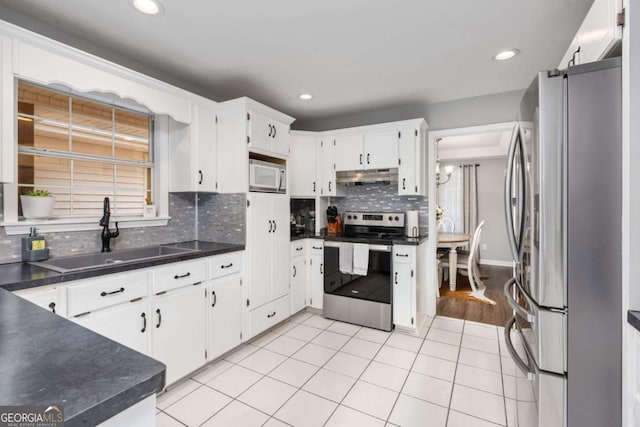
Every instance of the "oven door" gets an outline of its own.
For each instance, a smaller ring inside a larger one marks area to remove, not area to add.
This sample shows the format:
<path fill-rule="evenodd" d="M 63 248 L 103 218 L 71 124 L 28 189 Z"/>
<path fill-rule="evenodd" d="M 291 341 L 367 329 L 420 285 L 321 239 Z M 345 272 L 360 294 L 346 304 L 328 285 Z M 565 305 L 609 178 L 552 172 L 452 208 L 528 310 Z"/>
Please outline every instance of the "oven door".
<path fill-rule="evenodd" d="M 518 278 L 513 277 L 505 285 L 504 292 L 508 302 L 515 313 L 515 322 L 522 338 L 522 344 L 526 349 L 533 361 L 541 370 L 562 375 L 567 371 L 566 312 L 551 310 L 539 307 L 528 295 L 522 287 Z"/>
<path fill-rule="evenodd" d="M 524 339 L 522 332 L 517 325 L 517 315 L 514 315 L 505 328 L 505 344 L 518 369 L 515 379 L 516 417 L 518 427 L 561 427 L 566 426 L 566 402 L 567 381 L 566 376 L 547 372 L 539 369 L 526 345 L 522 345 Z"/>

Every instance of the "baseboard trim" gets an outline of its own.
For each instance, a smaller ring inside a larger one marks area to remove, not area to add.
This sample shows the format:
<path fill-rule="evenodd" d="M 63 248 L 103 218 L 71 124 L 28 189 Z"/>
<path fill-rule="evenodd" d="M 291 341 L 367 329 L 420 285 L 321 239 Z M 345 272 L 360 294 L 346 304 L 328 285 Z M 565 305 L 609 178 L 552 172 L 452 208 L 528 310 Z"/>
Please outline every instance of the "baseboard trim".
<path fill-rule="evenodd" d="M 478 264 L 485 265 L 497 266 L 508 267 L 512 267 L 514 262 L 510 261 L 492 260 L 486 259 L 481 259 Z"/>

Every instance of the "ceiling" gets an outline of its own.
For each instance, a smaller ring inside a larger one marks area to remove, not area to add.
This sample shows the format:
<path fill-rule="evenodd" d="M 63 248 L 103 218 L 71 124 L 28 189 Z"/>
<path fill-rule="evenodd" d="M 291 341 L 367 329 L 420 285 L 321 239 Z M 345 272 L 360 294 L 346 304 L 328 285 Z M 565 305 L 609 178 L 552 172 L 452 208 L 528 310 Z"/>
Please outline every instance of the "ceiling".
<path fill-rule="evenodd" d="M 414 103 L 428 104 L 526 88 L 537 70 L 556 67 L 593 0 L 539 0 L 535 1 L 473 0 L 442 1 L 438 0 L 358 0 L 311 2 L 296 0 L 189 0 L 161 0 L 166 13 L 157 17 L 143 15 L 132 8 L 128 0 L 65 0 L 53 1 L 31 0 L 0 0 L 0 4 L 32 17 L 60 30 L 189 82 L 224 100 L 246 95 L 300 119 L 311 119 Z M 522 53 L 513 60 L 502 62 L 492 60 L 492 55 L 505 48 L 518 48 Z M 305 92 L 315 94 L 313 101 L 300 101 L 296 95 Z"/>

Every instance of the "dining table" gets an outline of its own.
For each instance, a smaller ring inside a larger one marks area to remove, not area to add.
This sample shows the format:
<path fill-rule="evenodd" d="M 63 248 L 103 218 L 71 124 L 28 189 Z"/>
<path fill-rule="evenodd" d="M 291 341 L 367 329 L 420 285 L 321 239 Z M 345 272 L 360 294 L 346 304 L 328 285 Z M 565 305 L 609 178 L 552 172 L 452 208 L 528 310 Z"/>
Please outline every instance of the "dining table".
<path fill-rule="evenodd" d="M 461 233 L 439 232 L 438 235 L 438 248 L 449 248 L 449 283 L 451 291 L 455 291 L 456 286 L 457 268 L 457 247 L 465 244 L 469 242 L 470 238 L 470 234 Z"/>

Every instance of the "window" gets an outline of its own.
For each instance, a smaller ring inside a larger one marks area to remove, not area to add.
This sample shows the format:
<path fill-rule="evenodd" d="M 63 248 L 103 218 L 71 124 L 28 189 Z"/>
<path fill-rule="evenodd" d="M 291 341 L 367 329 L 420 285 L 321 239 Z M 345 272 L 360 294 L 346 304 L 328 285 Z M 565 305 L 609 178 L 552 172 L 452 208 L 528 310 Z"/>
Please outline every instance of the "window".
<path fill-rule="evenodd" d="M 102 203 L 105 196 L 111 199 L 111 213 L 120 217 L 142 217 L 144 202 L 152 200 L 153 188 L 153 168 L 152 119 L 149 115 L 24 82 L 18 82 L 17 130 L 18 142 L 18 194 L 23 194 L 31 188 L 48 190 L 56 199 L 53 216 L 58 218 L 93 217 L 102 215 Z"/>

